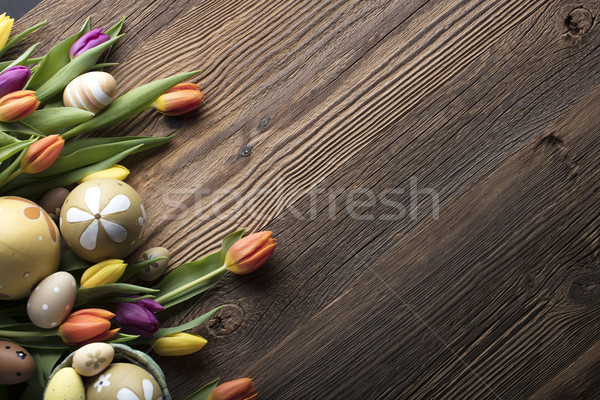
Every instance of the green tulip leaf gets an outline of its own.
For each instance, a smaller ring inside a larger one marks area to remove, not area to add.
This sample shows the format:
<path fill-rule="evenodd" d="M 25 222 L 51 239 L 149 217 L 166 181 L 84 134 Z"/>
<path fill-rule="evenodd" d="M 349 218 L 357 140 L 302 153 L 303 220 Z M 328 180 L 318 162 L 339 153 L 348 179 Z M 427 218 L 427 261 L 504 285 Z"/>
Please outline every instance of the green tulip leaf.
<path fill-rule="evenodd" d="M 46 135 L 54 133 L 62 129 L 70 127 L 91 119 L 94 115 L 94 113 L 76 108 L 70 107 L 59 107 L 61 108 L 42 109 L 36 110 L 22 121 L 34 128 L 41 133 Z"/>
<path fill-rule="evenodd" d="M 0 172 L 0 194 L 2 191 L 2 186 L 9 178 L 14 173 L 20 168 L 20 163 L 22 159 L 26 153 L 27 149 L 23 149 L 18 157 L 17 157 L 5 168 Z"/>
<path fill-rule="evenodd" d="M 0 131 L 0 146 L 3 146 L 8 144 L 20 142 L 17 138 L 2 131 Z"/>
<path fill-rule="evenodd" d="M 112 38 L 113 38 L 117 37 L 120 33 L 122 29 L 124 23 L 126 19 L 126 16 L 123 16 L 117 23 L 108 29 L 108 30 L 104 33 Z"/>
<path fill-rule="evenodd" d="M 25 141 L 13 143 L 0 147 L 0 161 L 3 161 L 24 149 L 28 148 L 30 144 L 36 140 L 29 140 Z"/>
<path fill-rule="evenodd" d="M 35 362 L 38 380 L 41 386 L 44 387 L 46 383 L 47 379 L 50 375 L 54 367 L 58 361 L 65 352 L 61 350 L 50 350 L 38 349 L 31 352 Z"/>
<path fill-rule="evenodd" d="M 216 378 L 216 379 L 209 383 L 205 385 L 189 396 L 184 400 L 208 400 L 211 392 L 218 386 L 220 379 L 221 378 Z"/>
<path fill-rule="evenodd" d="M 45 136 L 34 128 L 29 125 L 25 123 L 21 120 L 22 121 L 10 122 L 0 122 L 0 130 L 7 132 L 13 132 L 31 136 L 41 137 Z"/>
<path fill-rule="evenodd" d="M 9 40 L 8 41 L 2 49 L 0 49 L 0 56 L 2 56 L 6 50 L 7 50 L 14 45 L 20 40 L 28 35 L 32 33 L 41 27 L 46 24 L 47 20 L 33 26 L 14 36 Z"/>
<path fill-rule="evenodd" d="M 135 264 L 131 264 L 127 266 L 125 271 L 119 280 L 121 282 L 125 281 L 144 269 L 151 264 L 155 262 L 167 259 L 167 257 L 159 257 L 147 260 Z"/>
<path fill-rule="evenodd" d="M 90 288 L 81 288 L 77 289 L 75 307 L 79 307 L 86 304 L 103 297 L 135 295 L 138 294 L 148 294 L 157 293 L 158 290 L 151 288 L 123 283 L 112 283 Z"/>
<path fill-rule="evenodd" d="M 25 60 L 20 61 L 22 62 L 16 63 L 14 62 L 17 60 L 12 60 L 0 62 L 0 73 L 11 66 L 16 65 L 20 65 L 25 66 L 33 64 L 41 61 L 43 59 L 41 58 L 28 58 Z M 31 68 L 32 74 L 33 72 L 36 67 L 32 67 L 34 68 Z"/>
<path fill-rule="evenodd" d="M 122 343 L 131 341 L 139 338 L 139 335 L 132 335 L 126 334 L 119 332 L 107 343 Z"/>
<path fill-rule="evenodd" d="M 178 326 L 166 328 L 161 328 L 153 335 L 153 339 L 157 339 L 173 333 L 183 332 L 194 328 L 200 325 L 209 319 L 218 311 L 223 307 L 219 306 L 195 319 L 184 324 Z"/>
<path fill-rule="evenodd" d="M 89 268 L 92 264 L 80 258 L 76 255 L 70 250 L 62 252 L 59 269 L 63 271 L 70 272 Z"/>
<path fill-rule="evenodd" d="M 10 64 L 9 64 L 7 68 L 8 68 L 19 65 L 25 65 L 22 63 L 26 63 L 29 57 L 37 48 L 40 44 L 41 43 L 36 43 L 29 48 L 19 57 Z"/>

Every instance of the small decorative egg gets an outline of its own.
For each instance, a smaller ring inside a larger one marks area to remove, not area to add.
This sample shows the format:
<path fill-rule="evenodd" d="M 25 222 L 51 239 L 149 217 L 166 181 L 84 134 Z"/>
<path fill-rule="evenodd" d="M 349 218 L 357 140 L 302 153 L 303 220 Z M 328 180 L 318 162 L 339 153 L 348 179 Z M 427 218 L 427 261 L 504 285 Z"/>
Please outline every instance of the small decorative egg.
<path fill-rule="evenodd" d="M 145 281 L 152 281 L 159 278 L 163 274 L 167 267 L 169 262 L 170 254 L 167 248 L 161 247 L 155 247 L 145 251 L 141 254 L 141 258 L 136 262 L 138 263 L 156 258 L 165 257 L 167 258 L 163 260 L 156 261 L 152 263 L 137 274 L 139 278 Z"/>
<path fill-rule="evenodd" d="M 159 385 L 149 372 L 142 368 L 136 365 L 127 363 L 114 363 L 101 373 L 92 378 L 87 382 L 86 391 L 86 400 L 92 400 L 109 399 L 132 400 L 140 399 L 151 400 L 157 400 L 162 398 L 162 392 Z"/>
<path fill-rule="evenodd" d="M 41 328 L 49 329 L 56 327 L 61 324 L 71 311 L 75 301 L 76 295 L 76 280 L 69 272 L 59 271 L 45 278 L 32 292 L 28 300 L 27 307 L 27 311 L 29 318 L 33 324 Z"/>
<path fill-rule="evenodd" d="M 44 392 L 43 400 L 63 400 L 67 399 L 72 400 L 85 400 L 85 389 L 82 377 L 71 367 L 65 367 L 56 372 L 47 385 Z"/>
<path fill-rule="evenodd" d="M 0 300 L 14 300 L 26 298 L 35 284 L 47 276 L 58 270 L 60 259 L 60 234 L 55 224 L 46 212 L 38 205 L 26 199 L 12 196 L 0 197 L 0 251 Z"/>
<path fill-rule="evenodd" d="M 52 189 L 45 194 L 39 201 L 39 205 L 45 210 L 54 221 L 58 221 L 60 211 L 65 200 L 69 193 L 69 191 L 65 188 L 60 187 Z"/>
<path fill-rule="evenodd" d="M 27 350 L 15 343 L 7 341 L 0 340 L 0 384 L 7 385 L 17 384 L 25 381 L 32 377 L 32 376 L 35 371 L 35 363 L 32 357 Z"/>
<path fill-rule="evenodd" d="M 94 342 L 86 345 L 78 349 L 74 354 L 72 362 L 72 366 L 80 375 L 88 377 L 96 375 L 105 370 L 111 363 L 114 357 L 114 348 L 109 344 L 101 342 Z"/>
<path fill-rule="evenodd" d="M 93 71 L 81 75 L 72 80 L 65 89 L 63 95 L 63 104 L 68 107 L 73 107 L 97 113 L 103 109 L 112 102 L 112 99 L 116 91 L 116 82 L 113 76 L 105 72 Z"/>
<path fill-rule="evenodd" d="M 132 252 L 141 241 L 146 220 L 146 214 L 139 195 L 132 187 L 121 181 L 111 178 L 97 178 L 85 182 L 76 187 L 69 195 L 63 204 L 59 225 L 65 240 L 73 252 L 82 259 L 95 263 L 108 259 L 123 259 Z"/>

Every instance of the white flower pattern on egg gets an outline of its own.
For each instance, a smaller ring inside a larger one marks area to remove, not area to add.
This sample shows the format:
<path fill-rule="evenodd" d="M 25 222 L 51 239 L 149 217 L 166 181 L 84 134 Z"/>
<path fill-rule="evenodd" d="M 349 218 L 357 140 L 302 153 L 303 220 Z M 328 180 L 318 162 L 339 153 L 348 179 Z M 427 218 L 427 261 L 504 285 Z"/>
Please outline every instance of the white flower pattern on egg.
<path fill-rule="evenodd" d="M 107 387 L 111 385 L 110 378 L 112 374 L 106 374 L 108 375 L 101 374 L 96 383 L 94 383 L 93 387 L 98 389 L 97 390 L 99 394 L 105 386 L 106 387 Z"/>
<path fill-rule="evenodd" d="M 143 393 L 144 395 L 144 399 L 140 399 L 133 391 L 127 388 L 120 389 L 117 395 L 117 400 L 153 400 L 154 392 L 154 386 L 149 380 L 145 379 L 142 382 Z M 162 400 L 162 396 L 156 399 L 157 400 Z"/>
<path fill-rule="evenodd" d="M 130 198 L 123 194 L 118 194 L 112 198 L 104 208 L 100 211 L 101 188 L 97 187 L 91 187 L 86 190 L 84 200 L 87 210 L 83 210 L 76 207 L 72 207 L 67 210 L 66 217 L 69 223 L 85 222 L 91 221 L 80 237 L 80 243 L 83 248 L 87 250 L 94 250 L 96 247 L 101 226 L 111 240 L 117 243 L 123 243 L 128 238 L 128 232 L 126 228 L 114 222 L 107 220 L 106 216 L 128 210 L 131 204 Z"/>

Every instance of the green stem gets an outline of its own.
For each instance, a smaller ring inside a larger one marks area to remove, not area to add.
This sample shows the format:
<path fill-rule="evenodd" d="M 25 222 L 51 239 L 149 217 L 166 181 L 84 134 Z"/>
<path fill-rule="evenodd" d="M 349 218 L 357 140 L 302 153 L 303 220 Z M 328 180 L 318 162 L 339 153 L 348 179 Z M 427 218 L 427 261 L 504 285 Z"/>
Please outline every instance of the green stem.
<path fill-rule="evenodd" d="M 202 282 L 206 281 L 220 274 L 226 270 L 226 266 L 224 264 L 223 266 L 210 273 L 203 276 L 182 286 L 177 289 L 156 298 L 155 301 L 161 304 L 172 299 L 173 299 Z"/>
<path fill-rule="evenodd" d="M 55 328 L 54 330 L 50 330 L 46 332 L 35 331 L 35 332 L 12 331 L 8 330 L 0 330 L 0 337 L 24 338 L 31 337 L 31 338 L 43 336 L 54 336 L 58 335 L 58 332 Z"/>
<path fill-rule="evenodd" d="M 3 186 L 8 183 L 19 175 L 24 172 L 19 168 L 19 169 L 15 171 L 10 175 L 7 177 L 5 181 L 0 184 L 0 187 Z"/>

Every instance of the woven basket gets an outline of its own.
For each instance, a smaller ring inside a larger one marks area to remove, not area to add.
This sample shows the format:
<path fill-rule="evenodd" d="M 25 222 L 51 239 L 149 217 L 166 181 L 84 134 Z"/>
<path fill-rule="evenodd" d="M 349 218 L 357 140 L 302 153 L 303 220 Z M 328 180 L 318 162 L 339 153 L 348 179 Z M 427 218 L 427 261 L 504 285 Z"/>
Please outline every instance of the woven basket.
<path fill-rule="evenodd" d="M 120 344 L 116 344 L 108 343 L 114 348 L 115 352 L 113 362 L 124 362 L 138 365 L 146 370 L 154 377 L 161 389 L 163 400 L 172 400 L 172 399 L 167 388 L 165 376 L 156 362 L 147 354 L 137 350 L 135 350 L 128 346 Z M 48 381 L 61 369 L 67 367 L 71 367 L 74 354 L 73 351 L 69 356 L 58 365 L 54 369 L 50 375 Z"/>

